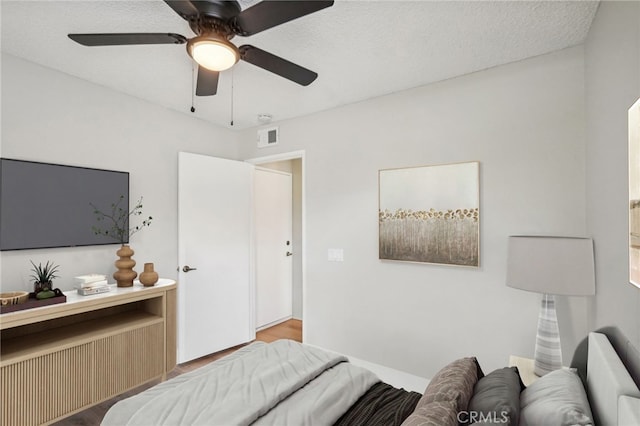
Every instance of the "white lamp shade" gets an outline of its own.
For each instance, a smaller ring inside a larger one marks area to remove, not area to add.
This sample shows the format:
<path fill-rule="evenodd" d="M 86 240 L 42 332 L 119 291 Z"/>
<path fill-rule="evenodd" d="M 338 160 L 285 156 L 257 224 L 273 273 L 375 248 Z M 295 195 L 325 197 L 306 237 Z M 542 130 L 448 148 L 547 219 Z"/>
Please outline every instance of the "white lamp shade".
<path fill-rule="evenodd" d="M 187 44 L 187 48 L 188 52 L 197 63 L 205 68 L 214 71 L 223 71 L 232 67 L 239 59 L 240 55 L 237 47 L 228 41 L 216 35 L 205 35 L 196 37 L 190 40 Z"/>
<path fill-rule="evenodd" d="M 571 295 L 582 296 L 595 294 L 595 283 L 593 242 L 591 238 L 527 236 L 510 236 L 508 243 L 507 286 L 533 292 L 557 295 Z"/>

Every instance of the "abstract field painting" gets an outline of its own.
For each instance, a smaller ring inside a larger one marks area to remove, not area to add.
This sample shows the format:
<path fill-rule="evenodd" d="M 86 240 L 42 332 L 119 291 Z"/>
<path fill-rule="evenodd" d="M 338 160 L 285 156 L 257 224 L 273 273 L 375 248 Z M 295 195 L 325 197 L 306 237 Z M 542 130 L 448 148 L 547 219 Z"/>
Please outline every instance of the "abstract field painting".
<path fill-rule="evenodd" d="M 467 162 L 463 163 L 410 168 L 379 170 L 379 258 L 393 260 L 479 267 L 479 162 Z"/>
<path fill-rule="evenodd" d="M 640 98 L 628 111 L 629 123 L 629 212 L 629 279 L 630 283 L 640 288 Z"/>

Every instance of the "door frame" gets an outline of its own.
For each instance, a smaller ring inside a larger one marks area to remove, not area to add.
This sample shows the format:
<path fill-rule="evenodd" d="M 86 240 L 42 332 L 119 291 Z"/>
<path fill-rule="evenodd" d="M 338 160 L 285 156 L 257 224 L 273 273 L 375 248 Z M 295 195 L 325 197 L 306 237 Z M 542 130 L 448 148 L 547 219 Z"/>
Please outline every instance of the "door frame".
<path fill-rule="evenodd" d="M 307 306 L 307 290 L 306 286 L 307 282 L 306 253 L 307 242 L 306 233 L 306 175 L 305 150 L 294 151 L 247 159 L 245 161 L 254 165 L 258 165 L 273 162 L 299 159 L 301 162 L 301 168 L 302 172 L 301 179 L 301 229 L 302 251 L 301 265 L 302 273 L 302 341 L 305 342 L 306 328 Z"/>

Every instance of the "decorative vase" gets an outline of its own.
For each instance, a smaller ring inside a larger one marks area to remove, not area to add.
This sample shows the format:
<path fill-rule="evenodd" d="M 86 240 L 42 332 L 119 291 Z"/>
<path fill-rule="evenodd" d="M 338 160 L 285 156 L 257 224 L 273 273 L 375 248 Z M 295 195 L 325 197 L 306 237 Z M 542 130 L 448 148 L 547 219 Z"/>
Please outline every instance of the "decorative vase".
<path fill-rule="evenodd" d="M 139 279 L 141 283 L 145 286 L 153 286 L 158 280 L 158 273 L 154 271 L 154 263 L 144 263 L 144 271 L 140 274 Z"/>
<path fill-rule="evenodd" d="M 137 274 L 133 269 L 137 262 L 131 258 L 135 252 L 128 246 L 123 244 L 119 250 L 116 253 L 120 258 L 114 262 L 117 270 L 113 275 L 113 277 L 116 281 L 118 287 L 129 287 L 133 286 L 133 280 L 136 278 Z"/>

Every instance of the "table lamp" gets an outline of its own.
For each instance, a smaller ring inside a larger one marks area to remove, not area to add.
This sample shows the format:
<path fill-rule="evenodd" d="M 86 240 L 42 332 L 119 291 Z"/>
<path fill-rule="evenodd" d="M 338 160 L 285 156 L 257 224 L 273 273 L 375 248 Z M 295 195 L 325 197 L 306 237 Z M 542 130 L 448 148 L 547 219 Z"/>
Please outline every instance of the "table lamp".
<path fill-rule="evenodd" d="M 562 356 L 554 295 L 586 296 L 595 294 L 595 284 L 593 242 L 591 238 L 540 236 L 510 236 L 508 243 L 508 255 L 506 284 L 510 287 L 543 294 L 538 321 L 534 359 L 534 373 L 540 376 L 562 367 Z"/>

